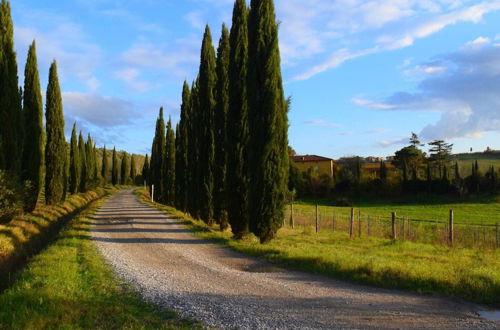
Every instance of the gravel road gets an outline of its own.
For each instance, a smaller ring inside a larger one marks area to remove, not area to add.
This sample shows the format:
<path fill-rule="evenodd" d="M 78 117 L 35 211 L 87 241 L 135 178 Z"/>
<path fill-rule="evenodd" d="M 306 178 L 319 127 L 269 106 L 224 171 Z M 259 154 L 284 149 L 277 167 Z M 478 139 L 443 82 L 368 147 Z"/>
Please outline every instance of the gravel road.
<path fill-rule="evenodd" d="M 94 240 L 117 275 L 133 285 L 146 300 L 154 302 L 165 308 L 178 311 L 182 316 L 198 320 L 209 327 L 236 329 L 271 329 L 360 328 L 381 328 L 500 329 L 500 323 L 494 323 L 481 319 L 477 313 L 481 308 L 472 304 L 458 302 L 445 298 L 425 296 L 352 284 L 302 272 L 283 270 L 261 260 L 245 256 L 204 240 L 195 237 L 177 221 L 152 208 L 139 203 L 131 191 L 122 191 L 107 200 L 96 216 L 96 223 L 92 230 Z"/>

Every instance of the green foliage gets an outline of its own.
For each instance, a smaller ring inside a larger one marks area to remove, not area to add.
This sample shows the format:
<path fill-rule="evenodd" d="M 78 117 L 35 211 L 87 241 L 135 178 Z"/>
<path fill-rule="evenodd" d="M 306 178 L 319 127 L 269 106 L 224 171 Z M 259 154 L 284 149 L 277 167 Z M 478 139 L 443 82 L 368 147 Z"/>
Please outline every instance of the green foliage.
<path fill-rule="evenodd" d="M 429 158 L 430 163 L 435 167 L 437 167 L 441 178 L 443 175 L 442 170 L 449 162 L 453 145 L 446 142 L 442 140 L 435 140 L 427 144 L 432 147 L 429 150 L 430 153 Z"/>
<path fill-rule="evenodd" d="M 250 230 L 264 242 L 271 240 L 283 223 L 283 208 L 286 195 L 289 166 L 288 145 L 288 119 L 281 74 L 278 35 L 278 25 L 276 19 L 273 0 L 252 0 L 249 21 L 249 96 L 250 104 L 249 111 L 250 141 L 251 149 L 249 165 L 251 169 L 250 188 Z"/>
<path fill-rule="evenodd" d="M 226 181 L 227 200 L 226 204 L 229 222 L 233 233 L 237 238 L 241 238 L 249 231 L 248 188 L 249 173 L 248 164 L 249 140 L 247 75 L 248 77 L 248 11 L 245 0 L 237 0 L 234 5 L 232 23 L 230 35 L 229 78 L 229 100 L 227 134 L 227 158 Z"/>
<path fill-rule="evenodd" d="M 104 186 L 109 183 L 108 169 L 109 165 L 108 163 L 107 156 L 106 146 L 104 146 L 103 151 L 102 161 L 101 170 L 101 175 L 103 182 L 103 184 Z"/>
<path fill-rule="evenodd" d="M 112 165 L 111 178 L 111 182 L 114 186 L 115 185 L 119 184 L 119 180 L 118 157 L 116 152 L 116 148 L 114 146 L 112 156 Z"/>
<path fill-rule="evenodd" d="M 69 190 L 72 195 L 78 192 L 80 179 L 81 170 L 80 168 L 81 164 L 80 159 L 80 153 L 78 147 L 78 142 L 76 132 L 76 123 L 74 123 L 71 136 L 70 147 L 70 167 L 69 174 L 70 172 L 69 183 Z"/>
<path fill-rule="evenodd" d="M 226 206 L 226 179 L 227 153 L 227 135 L 226 130 L 229 105 L 229 71 L 230 47 L 229 32 L 224 24 L 223 25 L 217 53 L 216 71 L 217 75 L 217 82 L 215 92 L 216 97 L 215 120 L 214 124 L 215 132 L 215 143 L 216 149 L 215 153 L 214 178 L 214 218 L 221 226 L 221 230 L 227 229 L 228 225 Z"/>
<path fill-rule="evenodd" d="M 190 106 L 191 101 L 190 99 L 191 95 L 189 86 L 185 80 L 183 86 L 180 122 L 179 123 L 176 132 L 176 193 L 176 207 L 181 210 L 186 212 L 188 209 L 188 177 L 189 173 L 188 166 L 188 129 L 190 118 Z"/>
<path fill-rule="evenodd" d="M 29 48 L 24 77 L 23 118 L 24 116 L 24 129 L 27 135 L 24 141 L 22 164 L 22 181 L 29 181 L 32 187 L 31 193 L 27 195 L 25 202 L 25 211 L 30 212 L 35 208 L 42 187 L 44 146 L 43 108 L 40 83 L 37 60 L 35 40 Z"/>
<path fill-rule="evenodd" d="M 166 138 L 165 129 L 165 124 L 163 116 L 163 108 L 160 108 L 159 115 L 156 124 L 156 129 L 151 152 L 150 175 L 150 179 L 151 183 L 155 188 L 155 193 L 156 199 L 162 201 L 163 199 L 163 191 L 162 191 L 164 175 L 163 174 L 163 164 L 165 157 Z"/>
<path fill-rule="evenodd" d="M 200 139 L 199 132 L 200 132 L 199 127 L 201 124 L 199 107 L 198 88 L 198 80 L 193 83 L 191 90 L 191 103 L 189 107 L 189 120 L 187 125 L 188 147 L 188 174 L 187 178 L 188 188 L 188 210 L 191 215 L 196 218 L 200 218 L 200 202 L 198 198 L 200 191 L 200 176 L 199 174 L 201 165 L 199 162 L 199 157 L 200 149 L 198 143 Z"/>
<path fill-rule="evenodd" d="M 121 158 L 120 177 L 120 184 L 123 185 L 127 185 L 129 182 L 129 173 L 130 171 L 128 163 L 128 157 L 127 153 L 123 153 L 122 160 Z"/>
<path fill-rule="evenodd" d="M 130 170 L 130 174 L 131 184 L 135 185 L 136 183 L 137 185 L 137 171 L 136 166 L 137 168 L 136 162 L 136 158 L 134 154 L 131 155 Z"/>
<path fill-rule="evenodd" d="M 148 186 L 150 183 L 150 173 L 149 157 L 146 153 L 145 158 L 145 159 L 142 170 L 142 177 L 143 179 L 146 183 Z"/>
<path fill-rule="evenodd" d="M 62 100 L 57 71 L 57 65 L 55 61 L 51 64 L 49 76 L 49 81 L 47 89 L 46 102 L 46 134 L 47 140 L 45 152 L 46 171 L 45 182 L 45 199 L 47 204 L 53 205 L 63 200 L 65 193 L 65 189 L 66 171 L 65 167 L 67 155 L 66 144 L 64 134 L 64 122 L 63 115 Z"/>
<path fill-rule="evenodd" d="M 80 131 L 78 143 L 79 158 L 80 164 L 80 169 L 79 188 L 79 192 L 83 192 L 87 191 L 88 177 L 88 162 L 86 153 L 85 142 L 82 132 Z"/>
<path fill-rule="evenodd" d="M 16 58 L 16 54 L 14 50 L 14 28 L 11 16 L 11 10 L 9 1 L 2 0 L 0 4 L 0 88 L 0 148 L 0 169 L 6 170 L 13 176 L 19 177 L 22 154 L 23 142 L 23 127 L 21 97 L 18 81 L 18 71 Z"/>
<path fill-rule="evenodd" d="M 166 141 L 165 160 L 165 167 L 166 167 L 164 183 L 165 183 L 165 190 L 164 188 L 165 196 L 165 204 L 172 206 L 176 205 L 175 204 L 175 183 L 176 179 L 175 174 L 175 164 L 176 160 L 175 147 L 175 133 L 172 127 L 172 122 L 170 118 L 167 125 Z"/>
<path fill-rule="evenodd" d="M 202 44 L 200 65 L 199 72 L 199 91 L 198 95 L 199 103 L 199 114 L 202 125 L 199 126 L 200 132 L 199 147 L 201 151 L 199 155 L 200 168 L 199 173 L 200 177 L 200 193 L 198 197 L 200 200 L 200 218 L 207 223 L 212 223 L 214 219 L 213 209 L 214 201 L 213 197 L 214 185 L 215 151 L 215 137 L 214 128 L 216 99 L 215 101 L 216 73 L 216 62 L 210 29 L 207 24 L 205 31 Z"/>
<path fill-rule="evenodd" d="M 23 204 L 20 198 L 22 196 L 22 192 L 21 188 L 18 183 L 10 178 L 4 171 L 0 170 L 0 223 L 5 223 L 10 221 L 13 217 L 22 213 L 23 209 Z"/>

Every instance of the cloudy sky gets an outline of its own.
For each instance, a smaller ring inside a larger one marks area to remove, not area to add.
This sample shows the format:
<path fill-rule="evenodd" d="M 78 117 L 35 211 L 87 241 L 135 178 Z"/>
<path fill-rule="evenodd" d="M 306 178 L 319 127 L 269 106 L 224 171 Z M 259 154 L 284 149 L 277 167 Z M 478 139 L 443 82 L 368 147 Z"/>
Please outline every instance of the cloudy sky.
<path fill-rule="evenodd" d="M 454 151 L 483 150 L 488 146 L 500 150 L 500 1 L 446 0 L 276 0 L 280 34 L 282 65 L 286 94 L 293 98 L 290 120 L 290 143 L 299 153 L 317 154 L 336 158 L 349 155 L 386 156 L 405 145 L 411 132 L 419 133 L 423 141 L 445 139 L 455 144 Z M 42 84 L 45 91 L 50 61 L 57 59 L 62 87 L 67 131 L 76 120 L 78 126 L 95 137 L 98 143 L 137 153 L 149 153 L 158 108 L 163 105 L 174 122 L 178 122 L 181 88 L 184 80 L 192 81 L 196 75 L 203 30 L 206 23 L 210 24 L 216 43 L 222 22 L 230 23 L 233 0 L 59 0 L 51 1 L 11 0 L 15 29 L 15 37 L 21 82 L 29 43 L 36 38 Z"/>

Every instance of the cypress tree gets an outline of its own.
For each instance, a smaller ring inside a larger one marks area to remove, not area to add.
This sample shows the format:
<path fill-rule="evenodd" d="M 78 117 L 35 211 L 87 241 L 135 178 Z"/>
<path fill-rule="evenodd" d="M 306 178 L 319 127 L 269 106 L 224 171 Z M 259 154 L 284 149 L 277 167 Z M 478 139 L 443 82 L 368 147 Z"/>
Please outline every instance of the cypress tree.
<path fill-rule="evenodd" d="M 227 160 L 226 183 L 227 208 L 228 218 L 234 236 L 239 239 L 249 230 L 248 197 L 249 191 L 248 166 L 249 139 L 247 78 L 248 68 L 248 11 L 245 0 L 237 0 L 234 5 L 232 23 L 230 34 L 229 84 L 229 100 L 227 134 Z"/>
<path fill-rule="evenodd" d="M 136 185 L 137 181 L 137 171 L 136 167 L 137 167 L 136 163 L 135 156 L 134 154 L 131 155 L 130 170 L 130 177 L 131 183 L 132 185 Z"/>
<path fill-rule="evenodd" d="M 380 164 L 380 179 L 385 182 L 387 179 L 387 170 L 386 165 L 384 161 L 381 161 Z"/>
<path fill-rule="evenodd" d="M 108 163 L 107 156 L 106 146 L 104 146 L 103 151 L 101 170 L 101 174 L 103 182 L 103 186 L 104 186 L 109 183 L 108 169 L 109 165 Z"/>
<path fill-rule="evenodd" d="M 35 208 L 42 185 L 43 155 L 44 150 L 43 121 L 43 109 L 41 91 L 37 60 L 35 40 L 29 48 L 24 77 L 24 98 L 23 102 L 24 124 L 24 131 L 29 133 L 29 138 L 24 139 L 22 170 L 22 180 L 30 182 L 32 187 L 27 199 L 25 201 L 25 211 L 30 212 Z"/>
<path fill-rule="evenodd" d="M 85 146 L 85 150 L 87 163 L 87 189 L 91 189 L 94 185 L 95 179 L 96 179 L 95 174 L 95 163 L 94 144 L 90 135 L 89 133 L 87 139 Z"/>
<path fill-rule="evenodd" d="M 229 61 L 230 53 L 229 32 L 223 23 L 221 36 L 217 52 L 217 61 L 216 65 L 217 81 L 215 93 L 216 97 L 215 120 L 215 145 L 216 149 L 215 154 L 214 179 L 214 218 L 220 225 L 220 230 L 225 230 L 228 226 L 227 213 L 225 204 L 226 200 L 225 192 L 226 186 L 227 147 L 226 126 L 229 104 Z"/>
<path fill-rule="evenodd" d="M 167 125 L 166 148 L 166 170 L 165 174 L 166 176 L 164 182 L 166 183 L 165 188 L 165 201 L 167 205 L 171 206 L 175 206 L 175 133 L 172 127 L 172 123 L 170 117 Z"/>
<path fill-rule="evenodd" d="M 94 166 L 93 170 L 94 174 L 93 175 L 95 182 L 95 187 L 99 186 L 99 185 L 101 181 L 99 169 L 98 160 L 98 154 L 96 145 L 94 142 L 93 149 L 93 158 Z"/>
<path fill-rule="evenodd" d="M 153 142 L 151 155 L 150 172 L 150 176 L 151 184 L 155 186 L 155 192 L 156 200 L 162 201 L 163 199 L 162 183 L 164 178 L 163 175 L 163 163 L 165 156 L 165 148 L 166 142 L 165 125 L 163 115 L 163 108 L 160 108 L 159 116 L 157 120 L 155 136 Z"/>
<path fill-rule="evenodd" d="M 70 156 L 69 175 L 70 173 L 69 180 L 69 193 L 73 194 L 77 193 L 79 188 L 80 176 L 81 171 L 80 166 L 81 164 L 80 159 L 80 155 L 78 147 L 78 141 L 76 133 L 76 123 L 74 123 L 71 136 L 70 145 L 70 153 L 69 158 Z"/>
<path fill-rule="evenodd" d="M 199 109 L 198 88 L 198 79 L 192 84 L 191 93 L 190 119 L 188 125 L 188 183 L 188 210 L 192 217 L 199 219 L 200 217 L 200 201 L 198 197 L 200 193 L 200 169 L 201 165 L 199 162 L 200 147 L 198 143 L 201 137 L 199 135 L 200 131 L 199 126 L 201 126 L 199 117 L 200 113 Z"/>
<path fill-rule="evenodd" d="M 124 152 L 122 158 L 121 162 L 120 179 L 120 184 L 123 185 L 127 185 L 129 181 L 129 174 L 128 161 L 128 157 L 126 152 Z"/>
<path fill-rule="evenodd" d="M 149 157 L 147 153 L 145 156 L 145 159 L 142 170 L 142 177 L 146 185 L 148 185 L 150 184 L 149 173 L 150 172 Z"/>
<path fill-rule="evenodd" d="M 215 101 L 216 69 L 215 51 L 213 47 L 212 38 L 210 30 L 207 24 L 205 31 L 202 44 L 199 74 L 199 108 L 201 123 L 202 123 L 200 133 L 199 145 L 201 152 L 199 153 L 200 169 L 200 193 L 199 197 L 200 203 L 200 216 L 203 221 L 209 224 L 213 222 L 213 197 L 214 183 L 215 149 L 214 122 Z"/>
<path fill-rule="evenodd" d="M 189 171 L 188 166 L 188 141 L 189 137 L 188 132 L 188 127 L 190 119 L 191 94 L 189 86 L 184 80 L 182 96 L 181 116 L 177 131 L 176 132 L 176 203 L 177 208 L 185 212 L 187 211 L 188 199 L 188 175 Z"/>
<path fill-rule="evenodd" d="M 251 145 L 250 164 L 251 171 L 250 190 L 250 230 L 259 237 L 261 242 L 266 242 L 273 238 L 283 223 L 285 198 L 287 191 L 288 170 L 289 166 L 288 145 L 288 128 L 287 107 L 285 103 L 280 64 L 280 55 L 278 39 L 278 25 L 276 20 L 273 0 L 252 0 L 249 21 L 249 93 L 250 106 L 249 115 Z"/>
<path fill-rule="evenodd" d="M 64 124 L 62 100 L 57 71 L 57 65 L 55 61 L 51 64 L 49 75 L 49 80 L 46 95 L 46 135 L 47 139 L 45 153 L 46 172 L 45 179 L 45 198 L 47 204 L 52 205 L 63 200 L 65 194 L 66 178 L 66 171 L 65 164 L 67 156 L 66 143 L 64 135 Z"/>
<path fill-rule="evenodd" d="M 82 132 L 80 131 L 78 143 L 80 165 L 79 192 L 83 192 L 87 191 L 88 175 L 88 164 L 86 154 L 85 145 L 85 141 Z"/>
<path fill-rule="evenodd" d="M 459 181 L 461 180 L 461 176 L 459 167 L 458 162 L 456 162 L 454 168 L 455 166 L 455 180 Z"/>
<path fill-rule="evenodd" d="M 116 147 L 114 147 L 112 155 L 112 162 L 111 179 L 112 185 L 117 185 L 119 182 L 119 176 L 118 163 L 118 159 L 116 151 Z"/>
<path fill-rule="evenodd" d="M 0 4 L 0 109 L 0 170 L 6 170 L 17 179 L 20 177 L 22 152 L 23 146 L 22 138 L 23 126 L 21 106 L 21 96 L 18 81 L 18 71 L 13 37 L 14 33 L 14 28 L 11 16 L 11 10 L 9 1 L 2 0 Z"/>

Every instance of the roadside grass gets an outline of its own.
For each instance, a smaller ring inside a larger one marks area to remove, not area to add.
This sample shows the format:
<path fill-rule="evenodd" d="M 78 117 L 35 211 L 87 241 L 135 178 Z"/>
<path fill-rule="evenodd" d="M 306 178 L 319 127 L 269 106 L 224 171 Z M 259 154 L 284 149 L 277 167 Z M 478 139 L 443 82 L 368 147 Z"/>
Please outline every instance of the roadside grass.
<path fill-rule="evenodd" d="M 83 328 L 94 329 L 177 329 L 190 328 L 196 325 L 189 321 L 180 319 L 174 312 L 163 311 L 154 305 L 142 302 L 140 298 L 116 278 L 91 240 L 88 229 L 92 223 L 94 214 L 103 203 L 102 199 L 90 204 L 89 208 L 73 219 L 69 224 L 58 236 L 55 242 L 41 253 L 31 259 L 27 267 L 20 272 L 12 286 L 0 296 L 0 329 L 19 329 L 59 328 L 68 329 Z"/>
<path fill-rule="evenodd" d="M 389 239 L 369 237 L 350 239 L 346 233 L 325 230 L 316 235 L 313 228 L 295 229 L 284 228 L 279 231 L 277 237 L 268 244 L 259 244 L 257 239 L 251 235 L 241 240 L 234 240 L 230 232 L 220 232 L 217 227 L 210 227 L 202 222 L 194 220 L 183 213 L 172 208 L 156 203 L 151 203 L 147 192 L 143 189 L 135 191 L 140 201 L 182 220 L 197 236 L 224 244 L 237 251 L 254 256 L 262 257 L 274 263 L 285 267 L 329 276 L 335 278 L 392 289 L 403 289 L 425 294 L 438 294 L 496 306 L 500 306 L 500 251 L 482 251 L 473 249 L 457 248 L 418 243 L 393 241 Z"/>

